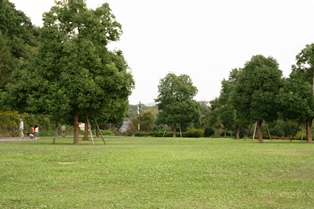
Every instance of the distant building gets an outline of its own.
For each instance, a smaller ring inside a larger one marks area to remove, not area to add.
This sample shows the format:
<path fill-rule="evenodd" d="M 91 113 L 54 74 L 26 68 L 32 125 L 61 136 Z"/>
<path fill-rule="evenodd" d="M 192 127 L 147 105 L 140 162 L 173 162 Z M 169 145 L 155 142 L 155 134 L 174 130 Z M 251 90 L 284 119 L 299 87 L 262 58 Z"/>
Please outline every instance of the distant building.
<path fill-rule="evenodd" d="M 85 123 L 79 123 L 79 126 L 80 130 L 85 131 Z M 88 129 L 89 132 L 89 129 L 91 126 L 90 122 L 89 124 Z"/>

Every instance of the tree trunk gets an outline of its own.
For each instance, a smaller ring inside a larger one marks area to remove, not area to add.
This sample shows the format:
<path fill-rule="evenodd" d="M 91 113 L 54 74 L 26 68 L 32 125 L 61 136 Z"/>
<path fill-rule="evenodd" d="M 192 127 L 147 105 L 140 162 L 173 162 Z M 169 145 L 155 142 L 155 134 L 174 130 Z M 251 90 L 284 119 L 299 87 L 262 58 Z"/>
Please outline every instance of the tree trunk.
<path fill-rule="evenodd" d="M 240 139 L 240 125 L 238 124 L 236 124 L 236 139 Z"/>
<path fill-rule="evenodd" d="M 84 141 L 88 141 L 89 140 L 88 137 L 89 124 L 88 123 L 88 116 L 86 113 L 85 120 L 85 125 L 84 132 L 84 136 L 82 140 Z"/>
<path fill-rule="evenodd" d="M 258 139 L 259 143 L 263 143 L 263 139 L 262 126 L 262 122 L 264 121 L 260 120 L 258 121 L 257 122 L 257 129 Z"/>
<path fill-rule="evenodd" d="M 100 135 L 100 131 L 99 126 L 96 125 L 96 137 L 99 137 Z"/>
<path fill-rule="evenodd" d="M 312 143 L 312 124 L 313 118 L 311 117 L 307 119 L 306 124 L 307 137 L 307 141 L 310 143 Z"/>
<path fill-rule="evenodd" d="M 55 134 L 53 139 L 53 143 L 54 145 L 58 134 L 58 131 L 59 121 L 56 121 L 55 128 Z"/>
<path fill-rule="evenodd" d="M 175 139 L 176 135 L 177 124 L 174 124 L 173 131 L 173 136 Z"/>
<path fill-rule="evenodd" d="M 78 145 L 79 143 L 79 124 L 78 120 L 79 112 L 78 110 L 75 110 L 74 117 L 74 140 L 73 144 Z"/>

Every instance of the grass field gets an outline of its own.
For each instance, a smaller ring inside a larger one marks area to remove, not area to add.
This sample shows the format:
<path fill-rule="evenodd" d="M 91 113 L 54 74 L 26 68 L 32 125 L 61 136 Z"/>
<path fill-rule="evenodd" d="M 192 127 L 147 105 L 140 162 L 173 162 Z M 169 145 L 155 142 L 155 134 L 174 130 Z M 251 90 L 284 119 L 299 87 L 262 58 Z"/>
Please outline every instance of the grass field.
<path fill-rule="evenodd" d="M 291 209 L 314 208 L 314 145 L 297 141 L 266 141 L 262 144 L 249 140 L 220 139 L 156 138 L 129 138 L 111 137 L 106 139 L 106 146 L 100 139 L 96 139 L 96 146 L 89 142 L 80 142 L 80 145 L 72 145 L 73 139 L 67 138 L 58 139 L 56 145 L 52 145 L 52 139 L 41 139 L 36 141 L 14 142 L 0 142 L 0 208 L 19 208 L 23 209 L 54 208 L 58 209 L 79 208 L 97 209 L 110 208 L 172 208 L 179 209 L 202 208 L 206 209 L 217 208 L 232 209 L 241 208 L 287 208 Z"/>

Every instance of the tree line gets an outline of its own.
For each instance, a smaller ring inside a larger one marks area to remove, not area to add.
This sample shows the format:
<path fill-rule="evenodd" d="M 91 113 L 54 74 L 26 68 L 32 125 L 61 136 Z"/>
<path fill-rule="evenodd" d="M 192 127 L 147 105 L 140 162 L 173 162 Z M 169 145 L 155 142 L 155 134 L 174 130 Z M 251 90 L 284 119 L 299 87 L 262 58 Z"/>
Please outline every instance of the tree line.
<path fill-rule="evenodd" d="M 296 55 L 296 64 L 292 65 L 291 72 L 288 78 L 283 77 L 282 72 L 279 68 L 279 65 L 275 58 L 261 55 L 253 55 L 249 61 L 245 62 L 242 68 L 231 69 L 228 79 L 223 79 L 219 96 L 209 102 L 209 106 L 206 102 L 198 101 L 198 102 L 193 99 L 197 92 L 196 88 L 188 75 L 181 75 L 177 76 L 173 73 L 169 73 L 165 78 L 161 79 L 158 88 L 159 95 L 155 100 L 158 111 L 154 118 L 151 121 L 151 127 L 156 128 L 161 125 L 166 125 L 172 129 L 173 135 L 175 138 L 178 128 L 185 130 L 189 127 L 202 129 L 207 136 L 206 132 L 213 134 L 217 131 L 224 132 L 225 136 L 228 132 L 232 132 L 236 139 L 249 135 L 253 135 L 252 127 L 257 136 L 259 142 L 263 142 L 266 132 L 269 138 L 271 138 L 271 133 L 281 136 L 295 138 L 296 134 L 305 127 L 306 132 L 305 136 L 308 142 L 312 142 L 312 122 L 314 115 L 314 84 L 314 44 L 309 44 Z M 134 118 L 133 123 L 139 123 Z"/>
<path fill-rule="evenodd" d="M 255 55 L 249 61 L 245 63 L 243 68 L 237 69 L 233 69 L 230 73 L 229 78 L 222 81 L 222 86 L 220 96 L 211 102 L 213 108 L 217 113 L 216 121 L 221 123 L 224 128 L 236 130 L 236 138 L 239 138 L 241 128 L 255 123 L 259 142 L 263 142 L 263 135 L 262 124 L 273 124 L 281 122 L 290 123 L 290 130 L 288 130 L 282 135 L 290 134 L 294 136 L 301 126 L 305 125 L 306 129 L 306 134 L 308 142 L 312 142 L 312 126 L 314 102 L 313 97 L 314 92 L 313 83 L 314 79 L 313 68 L 313 43 L 304 47 L 296 56 L 296 64 L 292 65 L 291 73 L 288 78 L 283 77 L 277 61 L 272 57 L 265 57 L 261 55 Z"/>

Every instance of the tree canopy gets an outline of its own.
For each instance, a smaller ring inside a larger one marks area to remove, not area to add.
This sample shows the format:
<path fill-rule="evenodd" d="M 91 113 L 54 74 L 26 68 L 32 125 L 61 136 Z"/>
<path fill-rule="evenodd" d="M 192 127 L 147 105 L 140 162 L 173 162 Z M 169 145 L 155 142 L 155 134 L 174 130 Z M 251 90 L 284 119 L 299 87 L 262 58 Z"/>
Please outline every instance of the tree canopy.
<path fill-rule="evenodd" d="M 30 57 L 32 53 L 37 47 L 39 32 L 39 28 L 32 25 L 31 21 L 23 12 L 16 9 L 13 3 L 12 3 L 7 0 L 0 0 L 0 91 L 5 89 L 5 86 L 9 83 L 14 82 L 11 75 L 14 70 L 18 70 L 19 62 L 20 59 L 27 61 Z"/>
<path fill-rule="evenodd" d="M 246 63 L 244 67 L 241 71 L 238 76 L 238 81 L 236 86 L 235 91 L 236 96 L 233 97 L 236 104 L 235 108 L 239 117 L 242 118 L 246 118 L 252 123 L 257 121 L 258 136 L 259 142 L 263 142 L 262 129 L 262 121 L 271 121 L 275 120 L 278 116 L 277 112 L 278 110 L 278 106 L 276 102 L 276 98 L 279 92 L 281 85 L 282 72 L 279 68 L 277 61 L 271 57 L 265 57 L 261 55 L 255 55 Z"/>
<path fill-rule="evenodd" d="M 157 104 L 159 112 L 158 111 L 156 122 L 158 124 L 166 124 L 173 127 L 173 137 L 176 137 L 176 130 L 178 125 L 186 125 L 190 123 L 194 123 L 196 124 L 200 123 L 200 104 L 193 99 L 197 92 L 197 88 L 193 85 L 192 81 L 189 76 L 184 74 L 177 76 L 173 73 L 168 73 L 165 78 L 161 79 L 158 88 L 158 97 L 154 100 Z"/>

